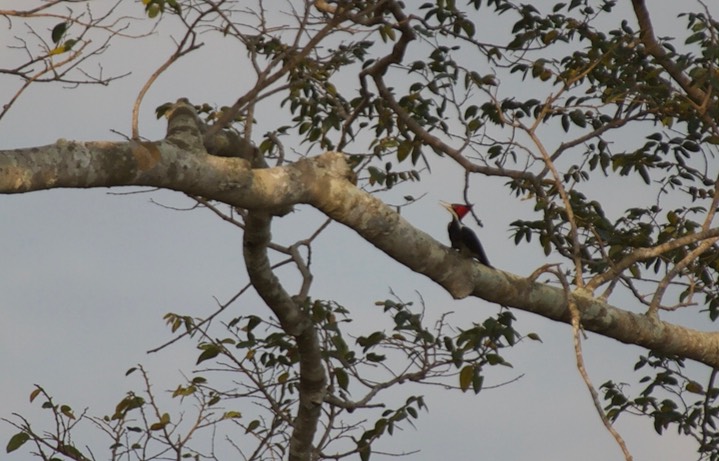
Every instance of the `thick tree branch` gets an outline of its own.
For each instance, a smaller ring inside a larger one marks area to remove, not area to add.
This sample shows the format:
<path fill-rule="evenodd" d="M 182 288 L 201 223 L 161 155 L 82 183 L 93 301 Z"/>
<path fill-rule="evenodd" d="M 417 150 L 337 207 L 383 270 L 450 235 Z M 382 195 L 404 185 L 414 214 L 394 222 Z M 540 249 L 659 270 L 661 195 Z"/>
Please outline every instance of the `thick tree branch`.
<path fill-rule="evenodd" d="M 488 269 L 460 256 L 413 226 L 383 202 L 358 188 L 349 179 L 353 175 L 342 154 L 330 152 L 283 167 L 253 170 L 245 160 L 210 156 L 198 151 L 186 151 L 167 141 L 155 143 L 77 143 L 61 141 L 51 146 L 0 152 L 0 193 L 15 193 L 59 187 L 104 187 L 126 185 L 162 187 L 201 196 L 243 208 L 271 210 L 299 203 L 309 203 L 335 220 L 348 226 L 391 257 L 414 271 L 425 275 L 442 286 L 457 299 L 472 295 L 537 314 L 553 320 L 570 323 L 570 316 L 560 288 L 534 282 L 513 274 Z M 702 332 L 658 321 L 614 307 L 600 300 L 577 293 L 576 297 L 585 329 L 627 343 L 641 346 L 667 354 L 677 354 L 719 368 L 719 333 Z"/>
<path fill-rule="evenodd" d="M 215 157 L 205 153 L 191 112 L 177 109 L 170 121 L 167 140 L 151 143 L 124 142 L 120 143 L 101 142 L 83 143 L 60 141 L 50 146 L 0 152 L 0 193 L 16 193 L 60 187 L 86 188 L 128 185 L 162 187 L 223 202 L 233 206 L 270 213 L 295 204 L 304 203 L 312 205 L 334 220 L 345 224 L 392 258 L 414 271 L 432 279 L 456 298 L 462 298 L 470 295 L 538 314 L 544 317 L 569 324 L 571 320 L 563 290 L 515 275 L 487 268 L 459 255 L 416 228 L 380 200 L 356 187 L 352 181 L 353 173 L 342 154 L 330 152 L 282 167 L 253 169 L 245 159 Z M 683 356 L 719 368 L 719 333 L 701 332 L 631 313 L 589 296 L 586 290 L 574 294 L 581 313 L 584 328 L 607 337 L 667 354 Z"/>
<path fill-rule="evenodd" d="M 539 283 L 510 273 L 489 269 L 461 256 L 438 243 L 428 235 L 412 226 L 379 200 L 347 183 L 346 188 L 336 184 L 328 187 L 335 199 L 321 198 L 311 203 L 334 219 L 350 227 L 389 256 L 416 272 L 424 274 L 445 288 L 457 299 L 469 295 L 537 314 L 550 319 L 570 324 L 571 318 L 562 288 Z M 656 320 L 618 308 L 580 291 L 574 293 L 576 303 L 582 314 L 582 324 L 585 329 L 628 344 L 634 344 L 665 354 L 683 356 L 715 367 L 719 366 L 719 333 L 703 332 Z"/>
<path fill-rule="evenodd" d="M 317 428 L 326 386 L 326 378 L 319 341 L 311 320 L 305 312 L 295 302 L 284 289 L 272 271 L 267 252 L 267 246 L 271 240 L 270 227 L 272 218 L 268 213 L 261 211 L 250 211 L 246 217 L 243 243 L 245 264 L 252 284 L 266 304 L 275 314 L 282 326 L 283 330 L 295 338 L 298 350 L 300 370 L 299 405 L 293 427 L 289 453 L 289 459 L 295 461 L 314 459 L 312 441 Z"/>

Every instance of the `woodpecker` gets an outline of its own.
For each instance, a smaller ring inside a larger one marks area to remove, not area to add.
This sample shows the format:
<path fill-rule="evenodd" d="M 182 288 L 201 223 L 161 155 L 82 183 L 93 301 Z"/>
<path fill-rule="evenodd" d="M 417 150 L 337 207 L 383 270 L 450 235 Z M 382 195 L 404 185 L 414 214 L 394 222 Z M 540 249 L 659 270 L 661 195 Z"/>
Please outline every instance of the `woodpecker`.
<path fill-rule="evenodd" d="M 474 258 L 487 267 L 493 267 L 489 262 L 485 252 L 475 232 L 461 222 L 462 218 L 471 210 L 473 204 L 452 204 L 445 202 L 439 202 L 452 214 L 452 219 L 448 225 L 448 232 L 451 244 L 451 247 L 465 254 Z"/>

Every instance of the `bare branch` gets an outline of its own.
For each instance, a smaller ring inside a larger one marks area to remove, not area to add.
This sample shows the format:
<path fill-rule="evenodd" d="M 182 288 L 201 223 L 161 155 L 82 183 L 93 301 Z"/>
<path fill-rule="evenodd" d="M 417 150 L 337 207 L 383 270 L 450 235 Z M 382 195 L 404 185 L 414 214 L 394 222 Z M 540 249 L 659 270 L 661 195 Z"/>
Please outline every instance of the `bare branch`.
<path fill-rule="evenodd" d="M 591 381 L 584 364 L 581 342 L 581 313 L 571 293 L 569 284 L 564 274 L 560 271 L 553 269 L 550 271 L 555 274 L 562 284 L 568 308 L 571 315 L 571 322 L 573 333 L 573 340 L 575 352 L 575 357 L 577 368 L 590 393 L 595 409 L 607 431 L 611 434 L 622 451 L 626 461 L 632 461 L 633 457 L 629 451 L 624 440 L 608 419 L 603 409 L 597 392 Z"/>
<path fill-rule="evenodd" d="M 639 248 L 628 255 L 605 272 L 594 277 L 587 283 L 585 288 L 588 292 L 592 292 L 601 285 L 613 279 L 625 270 L 637 262 L 662 255 L 664 253 L 697 242 L 719 236 L 719 228 L 713 228 L 692 234 L 686 235 L 659 245 L 647 248 Z"/>

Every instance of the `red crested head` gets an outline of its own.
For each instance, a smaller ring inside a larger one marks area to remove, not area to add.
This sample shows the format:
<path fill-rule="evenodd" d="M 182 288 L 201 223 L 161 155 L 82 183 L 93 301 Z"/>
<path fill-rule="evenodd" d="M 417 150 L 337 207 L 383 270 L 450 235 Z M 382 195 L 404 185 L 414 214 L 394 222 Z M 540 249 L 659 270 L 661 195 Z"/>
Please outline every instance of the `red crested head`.
<path fill-rule="evenodd" d="M 470 212 L 473 206 L 472 204 L 461 204 L 453 203 L 451 204 L 446 202 L 440 201 L 441 205 L 444 207 L 454 215 L 455 215 L 458 220 L 462 220 L 462 218 Z"/>
<path fill-rule="evenodd" d="M 471 211 L 473 205 L 471 204 L 451 204 L 451 207 L 457 215 L 458 219 L 462 221 L 463 217 Z"/>

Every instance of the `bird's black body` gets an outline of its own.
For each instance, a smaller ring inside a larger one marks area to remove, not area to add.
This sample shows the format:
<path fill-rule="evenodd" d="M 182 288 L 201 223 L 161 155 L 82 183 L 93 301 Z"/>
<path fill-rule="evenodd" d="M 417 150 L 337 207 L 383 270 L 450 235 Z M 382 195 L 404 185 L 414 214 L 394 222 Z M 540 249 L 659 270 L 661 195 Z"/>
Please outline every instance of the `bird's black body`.
<path fill-rule="evenodd" d="M 468 227 L 462 224 L 461 220 L 470 209 L 472 205 L 444 204 L 453 216 L 448 226 L 448 233 L 452 248 L 456 249 L 462 253 L 477 259 L 480 263 L 488 267 L 492 267 L 480 242 L 474 231 Z"/>

